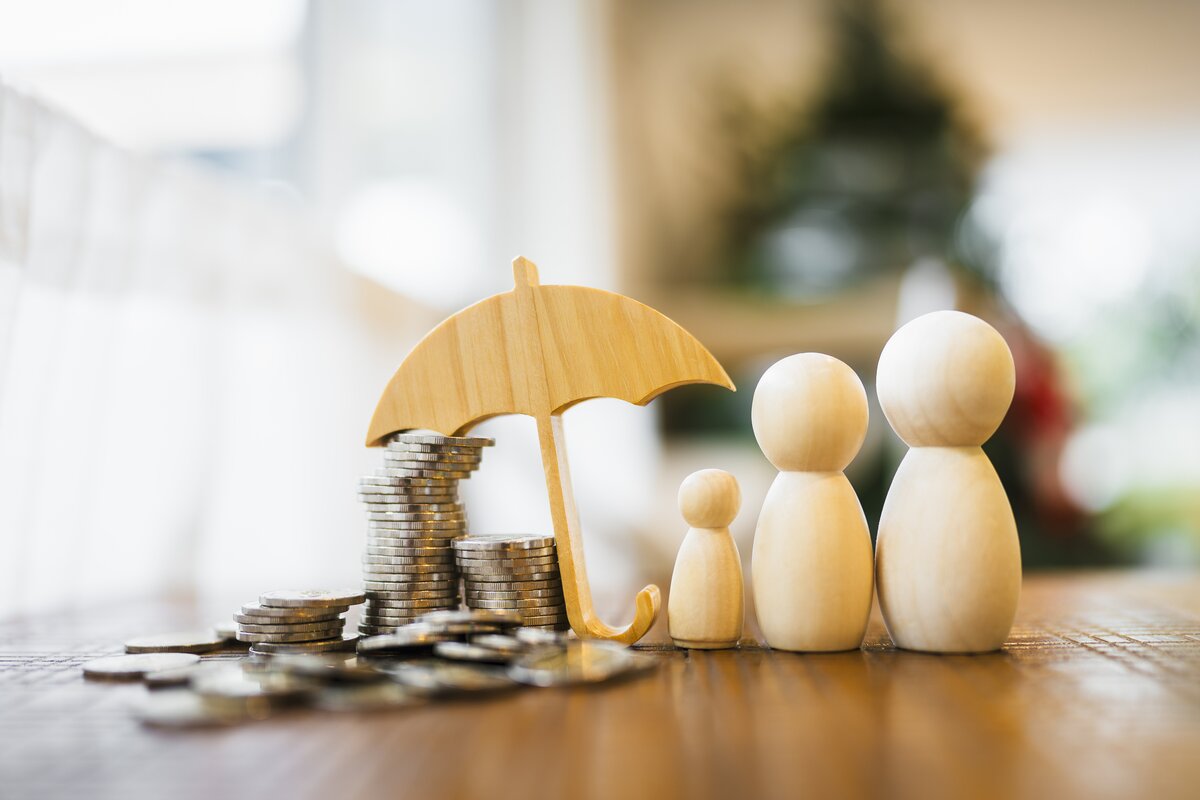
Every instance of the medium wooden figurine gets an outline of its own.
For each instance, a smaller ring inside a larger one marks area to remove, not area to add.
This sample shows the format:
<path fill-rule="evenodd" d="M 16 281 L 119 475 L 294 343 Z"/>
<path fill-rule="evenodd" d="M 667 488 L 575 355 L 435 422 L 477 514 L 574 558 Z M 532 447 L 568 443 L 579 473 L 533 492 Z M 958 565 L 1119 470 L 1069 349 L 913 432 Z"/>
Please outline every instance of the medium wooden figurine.
<path fill-rule="evenodd" d="M 877 388 L 882 409 L 892 428 L 911 448 L 898 468 L 883 507 L 877 540 L 876 569 L 880 607 L 891 638 L 901 648 L 932 652 L 977 652 L 998 649 L 1008 636 L 1015 615 L 1021 584 L 1020 550 L 1013 514 L 999 477 L 981 447 L 1001 423 L 1014 395 L 1015 371 L 1011 352 L 1001 335 L 981 319 L 956 311 L 938 311 L 919 317 L 898 330 L 884 348 L 878 365 Z"/>
<path fill-rule="evenodd" d="M 855 373 L 841 361 L 823 354 L 805 353 L 788 357 L 771 366 L 759 381 L 752 402 L 752 424 L 759 447 L 780 472 L 769 490 L 759 516 L 752 553 L 752 586 L 758 620 L 767 643 L 774 648 L 796 651 L 840 651 L 861 646 L 872 601 L 873 565 L 870 535 L 859 500 L 843 472 L 861 447 L 867 429 L 868 413 L 865 389 Z"/>
<path fill-rule="evenodd" d="M 580 286 L 540 285 L 535 264 L 520 256 L 513 261 L 514 289 L 481 301 L 447 318 L 415 346 L 388 383 L 369 426 L 367 446 L 379 446 L 397 430 L 425 429 L 460 437 L 482 420 L 504 414 L 525 414 L 536 420 L 567 614 L 572 628 L 580 637 L 602 638 L 628 644 L 639 640 L 654 624 L 662 602 L 659 587 L 650 584 L 638 593 L 634 621 L 622 628 L 603 623 L 594 609 L 585 563 L 580 526 L 572 492 L 561 415 L 574 404 L 596 397 L 614 397 L 642 406 L 669 389 L 685 384 L 708 383 L 735 389 L 728 376 L 711 354 L 683 328 L 653 309 L 619 294 Z"/>
<path fill-rule="evenodd" d="M 668 600 L 668 632 L 678 648 L 717 649 L 736 646 L 742 634 L 744 615 L 744 589 L 740 555 L 728 527 L 737 515 L 741 500 L 738 483 L 732 475 L 722 470 L 710 469 L 693 473 L 681 485 L 678 497 L 680 511 L 690 527 L 681 546 L 675 563 Z"/>

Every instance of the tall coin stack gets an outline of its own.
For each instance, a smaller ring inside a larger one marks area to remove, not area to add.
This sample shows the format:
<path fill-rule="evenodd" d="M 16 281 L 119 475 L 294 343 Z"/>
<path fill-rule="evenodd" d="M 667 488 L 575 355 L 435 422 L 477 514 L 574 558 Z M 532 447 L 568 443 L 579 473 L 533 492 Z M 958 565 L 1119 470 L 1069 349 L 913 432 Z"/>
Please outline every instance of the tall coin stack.
<path fill-rule="evenodd" d="M 358 629 L 368 635 L 387 633 L 429 611 L 459 608 L 458 577 L 451 542 L 466 532 L 466 514 L 458 496 L 458 482 L 479 468 L 483 448 L 495 444 L 493 439 L 404 433 L 393 435 L 385 445 L 383 466 L 374 474 L 360 479 L 360 493 L 369 521 L 367 545 L 363 561 L 366 606 Z"/>
<path fill-rule="evenodd" d="M 553 536 L 525 535 L 481 535 L 458 539 L 453 544 L 458 567 L 463 577 L 466 605 L 474 609 L 493 609 L 518 611 L 524 626 L 566 630 L 568 623 Z"/>

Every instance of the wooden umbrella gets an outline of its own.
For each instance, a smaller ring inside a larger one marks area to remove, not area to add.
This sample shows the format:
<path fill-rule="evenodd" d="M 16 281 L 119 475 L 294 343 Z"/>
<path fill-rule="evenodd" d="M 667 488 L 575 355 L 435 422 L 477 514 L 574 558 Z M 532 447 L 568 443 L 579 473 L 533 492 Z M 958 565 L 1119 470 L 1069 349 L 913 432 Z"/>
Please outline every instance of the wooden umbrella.
<path fill-rule="evenodd" d="M 482 420 L 505 414 L 525 414 L 536 420 L 570 627 L 580 636 L 634 643 L 652 627 L 661 604 L 660 588 L 651 584 L 638 593 L 635 619 L 624 629 L 606 625 L 595 613 L 584 560 L 581 533 L 568 470 L 561 414 L 575 403 L 598 397 L 614 397 L 642 406 L 669 389 L 686 384 L 707 383 L 735 389 L 724 369 L 692 335 L 656 310 L 616 293 L 579 286 L 539 285 L 536 265 L 521 256 L 513 261 L 515 289 L 489 297 L 449 317 L 423 338 L 399 367 L 384 391 L 369 427 L 367 446 L 381 446 L 389 435 L 400 430 L 425 429 L 460 437 Z"/>

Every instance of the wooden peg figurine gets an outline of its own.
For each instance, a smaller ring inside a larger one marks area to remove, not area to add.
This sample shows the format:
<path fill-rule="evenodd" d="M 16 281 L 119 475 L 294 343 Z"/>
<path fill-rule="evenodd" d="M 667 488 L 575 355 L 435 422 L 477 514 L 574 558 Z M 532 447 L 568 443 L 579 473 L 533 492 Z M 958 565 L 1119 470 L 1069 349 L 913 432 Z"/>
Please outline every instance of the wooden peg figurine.
<path fill-rule="evenodd" d="M 680 511 L 690 527 L 681 546 L 675 563 L 668 601 L 668 632 L 678 648 L 717 649 L 735 647 L 742 635 L 744 616 L 744 589 L 740 555 L 728 527 L 737 515 L 741 500 L 738 483 L 732 475 L 722 470 L 710 469 L 693 473 L 681 485 L 678 497 Z"/>
<path fill-rule="evenodd" d="M 1008 636 L 1016 611 L 1021 581 L 1020 551 L 1014 517 L 1001 482 L 980 446 L 996 431 L 1012 401 L 1016 375 L 1011 353 L 1000 333 L 980 319 L 958 311 L 938 311 L 919 317 L 898 330 L 884 348 L 878 365 L 877 388 L 881 406 L 891 427 L 911 447 L 898 469 L 883 507 L 877 541 L 876 570 L 881 610 L 891 637 L 900 648 L 936 652 L 978 652 L 998 649 Z"/>
<path fill-rule="evenodd" d="M 825 354 L 807 353 L 787 357 L 770 367 L 760 380 L 752 401 L 752 424 L 758 444 L 779 472 L 766 497 L 757 524 L 752 555 L 752 586 L 759 623 L 767 643 L 774 648 L 797 651 L 839 651 L 860 647 L 872 601 L 873 566 L 870 536 L 859 500 L 843 471 L 857 453 L 865 437 L 868 417 L 866 394 L 860 379 L 846 364 Z"/>

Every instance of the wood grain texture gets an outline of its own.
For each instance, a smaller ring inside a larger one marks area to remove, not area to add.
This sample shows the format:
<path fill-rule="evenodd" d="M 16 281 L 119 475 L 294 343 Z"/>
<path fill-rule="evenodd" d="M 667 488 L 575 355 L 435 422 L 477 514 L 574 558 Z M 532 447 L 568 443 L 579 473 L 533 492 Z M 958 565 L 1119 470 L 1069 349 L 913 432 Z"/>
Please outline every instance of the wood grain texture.
<path fill-rule="evenodd" d="M 226 731 L 164 733 L 142 728 L 128 716 L 126 705 L 144 689 L 83 682 L 77 665 L 96 655 L 118 652 L 126 636 L 201 623 L 184 610 L 148 602 L 74 617 L 60 614 L 0 626 L 0 796 L 18 798 L 369 798 L 643 798 L 1006 798 L 1193 798 L 1200 774 L 1200 575 L 1116 573 L 1028 578 L 1014 629 L 1002 651 L 983 655 L 936 656 L 893 649 L 877 616 L 872 619 L 864 650 L 833 654 L 796 654 L 760 649 L 750 636 L 739 650 L 681 651 L 664 644 L 645 646 L 664 662 L 658 671 L 640 680 L 583 690 L 531 690 L 478 702 L 454 702 L 389 713 L 340 715 L 303 712 Z"/>
<path fill-rule="evenodd" d="M 463 435 L 482 420 L 505 414 L 526 414 L 536 421 L 568 617 L 577 635 L 629 643 L 639 640 L 653 626 L 662 604 L 659 587 L 649 584 L 637 594 L 635 617 L 629 625 L 617 628 L 604 623 L 595 611 L 585 563 L 580 525 L 569 474 L 561 414 L 577 402 L 607 396 L 642 406 L 667 390 L 684 384 L 707 383 L 735 389 L 724 369 L 692 335 L 655 310 L 622 295 L 586 287 L 540 285 L 536 265 L 521 256 L 513 261 L 514 290 L 485 299 L 451 316 L 418 343 L 388 383 L 370 424 L 366 444 L 374 447 L 399 430 L 426 429 L 449 435 Z"/>

